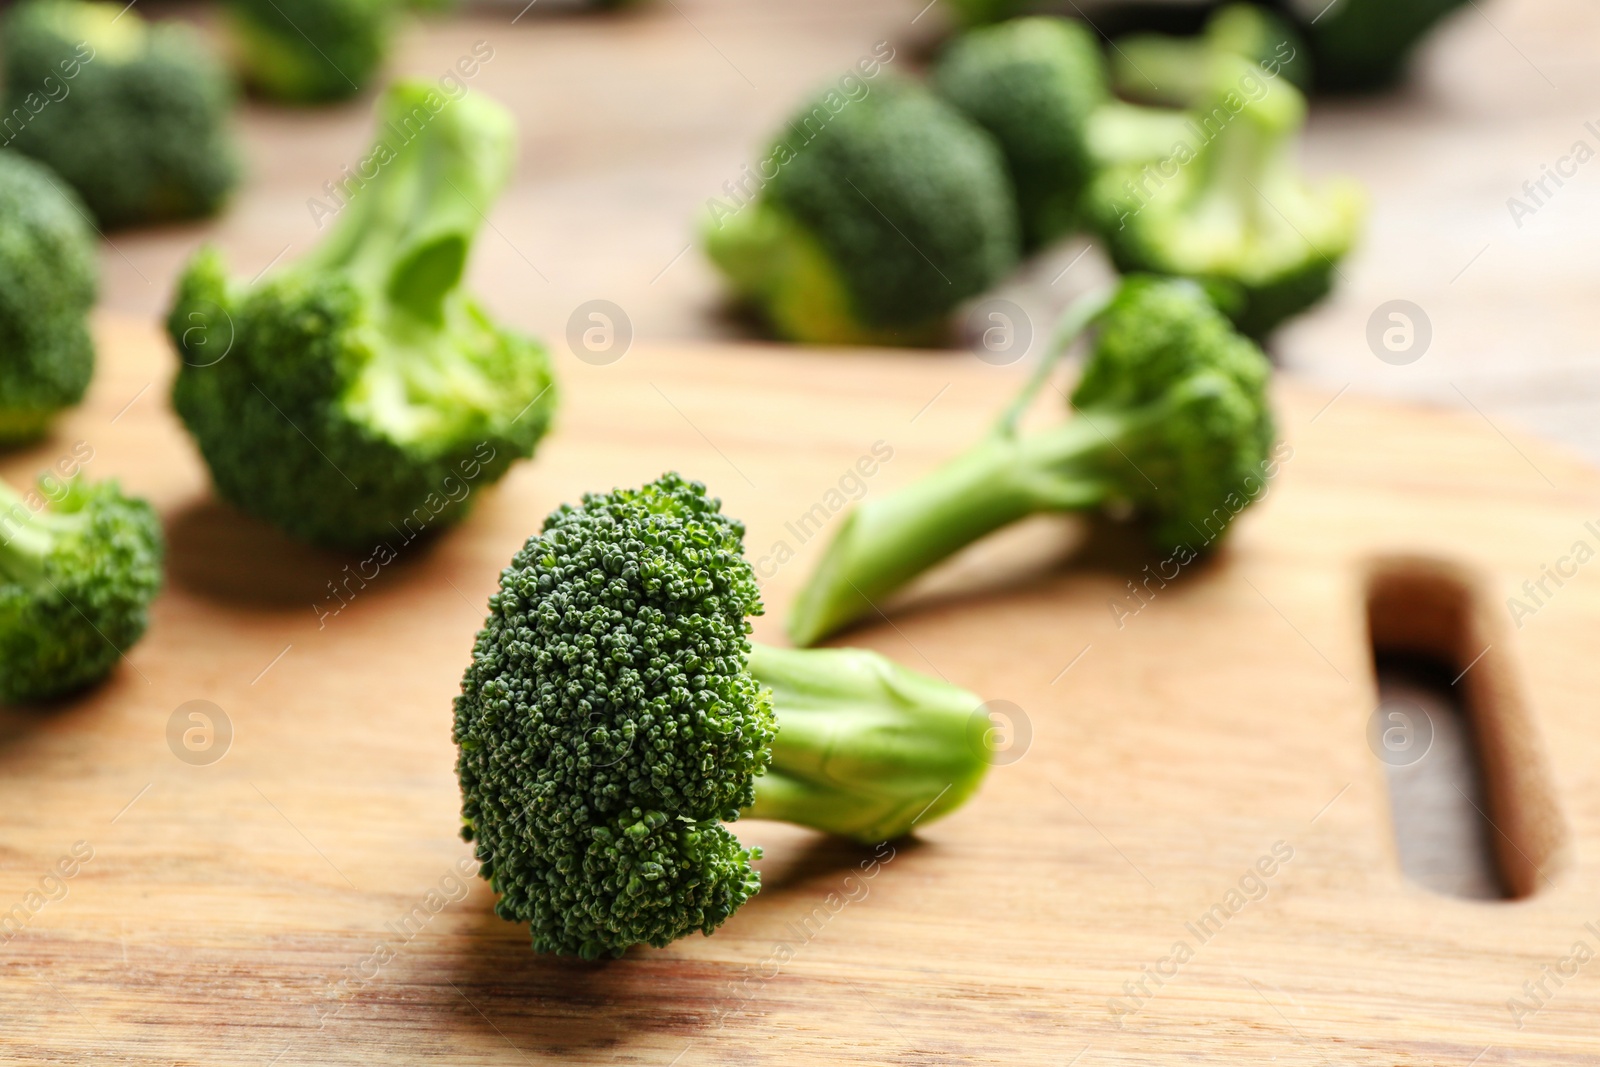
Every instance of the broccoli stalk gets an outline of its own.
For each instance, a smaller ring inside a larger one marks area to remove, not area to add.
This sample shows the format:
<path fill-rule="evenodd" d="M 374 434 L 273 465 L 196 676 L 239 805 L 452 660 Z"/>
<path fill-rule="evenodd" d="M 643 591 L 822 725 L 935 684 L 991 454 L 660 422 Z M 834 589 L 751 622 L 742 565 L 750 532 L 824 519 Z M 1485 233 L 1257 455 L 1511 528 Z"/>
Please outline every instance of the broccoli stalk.
<path fill-rule="evenodd" d="M 69 483 L 40 484 L 36 493 L 25 496 L 0 481 L 0 701 L 40 701 L 79 689 L 102 679 L 146 630 L 149 604 L 161 587 L 162 538 L 157 517 L 146 502 L 123 496 L 114 482 L 89 485 L 76 478 Z"/>
<path fill-rule="evenodd" d="M 906 835 L 922 822 L 931 822 L 964 804 L 979 787 L 989 764 L 984 733 L 990 725 L 975 695 L 902 667 L 877 654 L 859 649 L 793 650 L 753 644 L 747 667 L 757 683 L 769 690 L 777 727 L 767 771 L 756 779 L 754 799 L 741 816 L 794 823 L 864 843 L 875 843 Z"/>
<path fill-rule="evenodd" d="M 1193 278 L 1206 284 L 1242 330 L 1258 338 L 1329 293 L 1338 263 L 1354 246 L 1364 212 L 1364 196 L 1353 182 L 1338 179 L 1316 188 L 1302 176 L 1295 158 L 1297 135 L 1305 122 L 1305 99 L 1287 80 L 1265 78 L 1255 64 L 1231 54 L 1210 59 L 1207 95 L 1187 118 L 1187 134 L 1162 157 L 1112 167 L 1102 172 L 1086 193 L 1086 214 L 1105 239 L 1115 265 L 1123 272 L 1145 271 Z M 1115 140 L 1102 128 L 1102 141 Z"/>
<path fill-rule="evenodd" d="M 538 342 L 498 325 L 461 287 L 465 263 L 489 205 L 509 177 L 514 151 L 514 123 L 502 107 L 476 94 L 449 101 L 425 83 L 401 83 L 389 91 L 380 106 L 381 134 L 327 239 L 304 258 L 254 286 L 232 283 L 215 251 L 202 250 L 186 272 L 167 325 L 183 361 L 173 394 L 176 408 L 201 448 L 220 494 L 235 505 L 311 542 L 361 550 L 435 531 L 464 517 L 477 491 L 502 476 L 514 460 L 530 456 L 549 422 L 554 399 L 547 355 Z"/>
<path fill-rule="evenodd" d="M 1093 295 L 1068 310 L 1049 358 L 987 438 L 930 475 L 894 493 L 866 502 L 848 516 L 792 609 L 787 628 L 795 644 L 808 645 L 877 610 L 881 600 L 967 544 L 1031 514 L 1130 507 L 1150 518 L 1152 539 L 1162 548 L 1199 550 L 1219 540 L 1238 511 L 1260 494 L 1273 431 L 1265 394 L 1268 365 L 1257 347 L 1236 333 L 1197 287 L 1181 281 L 1132 277 L 1110 298 Z M 1020 434 L 1016 421 L 1049 375 L 1053 361 L 1091 324 L 1100 334 L 1071 401 L 1077 416 L 1040 433 Z"/>
<path fill-rule="evenodd" d="M 1192 107 L 1209 92 L 1208 75 L 1210 61 L 1218 55 L 1235 55 L 1254 63 L 1266 77 L 1285 77 L 1303 92 L 1310 89 L 1311 72 L 1300 36 L 1285 20 L 1251 3 L 1230 3 L 1214 11 L 1199 37 L 1179 37 L 1153 33 L 1139 33 L 1120 38 L 1109 56 L 1112 85 L 1124 96 L 1149 103 L 1177 107 Z"/>
<path fill-rule="evenodd" d="M 743 553 L 743 530 L 700 485 L 669 474 L 639 489 L 589 495 L 552 513 L 504 571 L 455 705 L 464 830 L 498 896 L 497 914 L 530 925 L 535 950 L 595 958 L 641 944 L 663 946 L 698 929 L 708 935 L 759 889 L 758 849 L 742 845 L 723 825 L 744 816 L 787 820 L 866 843 L 895 838 L 958 807 L 974 793 L 990 764 L 989 721 L 974 695 L 859 650 L 810 652 L 751 647 L 747 617 L 762 611 L 753 571 Z"/>

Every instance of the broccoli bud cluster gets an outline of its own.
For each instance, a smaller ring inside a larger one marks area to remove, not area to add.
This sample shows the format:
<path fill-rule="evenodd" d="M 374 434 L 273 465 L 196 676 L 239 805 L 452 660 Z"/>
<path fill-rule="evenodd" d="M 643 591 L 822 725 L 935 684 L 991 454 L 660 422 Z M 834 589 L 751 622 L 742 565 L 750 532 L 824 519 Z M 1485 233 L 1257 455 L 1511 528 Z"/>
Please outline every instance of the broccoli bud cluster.
<path fill-rule="evenodd" d="M 44 167 L 16 153 L 0 152 L 0 355 L 0 443 L 22 442 L 42 434 L 59 411 L 80 402 L 92 376 L 95 356 L 87 318 L 96 295 L 98 270 L 94 237 L 75 195 L 56 181 Z"/>
<path fill-rule="evenodd" d="M 590 495 L 553 513 L 504 570 L 455 706 L 465 837 L 476 842 L 482 871 L 500 895 L 499 915 L 530 924 L 536 950 L 594 957 L 643 943 L 661 946 L 697 929 L 709 934 L 756 890 L 760 880 L 749 864 L 759 851 L 743 847 L 723 826 L 754 800 L 754 779 L 765 768 L 775 728 L 770 700 L 744 667 L 750 650 L 746 617 L 762 610 L 754 575 L 742 552 L 743 526 L 722 514 L 703 486 L 670 474 L 640 489 Z"/>

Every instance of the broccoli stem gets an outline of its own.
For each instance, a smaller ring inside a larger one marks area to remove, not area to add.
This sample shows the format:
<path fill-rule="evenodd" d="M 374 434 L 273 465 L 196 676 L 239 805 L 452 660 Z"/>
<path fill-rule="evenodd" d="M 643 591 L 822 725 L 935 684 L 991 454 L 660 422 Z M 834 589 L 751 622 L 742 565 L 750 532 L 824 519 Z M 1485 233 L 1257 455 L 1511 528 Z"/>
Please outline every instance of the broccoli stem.
<path fill-rule="evenodd" d="M 1192 152 L 1196 149 L 1196 130 L 1188 112 L 1135 105 L 1112 100 L 1091 113 L 1086 131 L 1086 139 L 1090 155 L 1100 167 L 1153 162 L 1175 156 L 1183 147 Z"/>
<path fill-rule="evenodd" d="M 25 499 L 9 484 L 0 479 L 0 574 L 5 580 L 36 589 L 47 587 L 46 561 L 56 545 L 58 534 L 76 523 L 74 517 L 34 511 Z"/>
<path fill-rule="evenodd" d="M 770 689 L 779 732 L 771 746 L 771 768 L 756 780 L 755 802 L 741 813 L 746 817 L 787 821 L 869 844 L 907 835 L 921 820 L 931 821 L 961 805 L 976 791 L 991 761 L 988 739 L 991 723 L 974 694 L 906 669 L 874 653 L 857 649 L 799 650 L 773 648 L 755 644 L 748 665 L 757 682 Z"/>
<path fill-rule="evenodd" d="M 1216 44 L 1205 37 L 1181 38 L 1155 34 L 1139 34 L 1119 40 L 1112 56 L 1112 82 L 1118 93 L 1152 104 L 1175 107 L 1189 106 L 1207 90 L 1207 61 Z"/>
<path fill-rule="evenodd" d="M 313 271 L 342 270 L 358 282 L 384 293 L 393 308 L 435 323 L 442 319 L 444 299 L 459 286 L 473 241 L 485 222 L 483 211 L 501 191 L 511 172 L 515 139 L 509 118 L 494 104 L 471 95 L 448 101 L 424 83 L 399 83 L 380 104 L 378 142 L 359 176 L 345 187 L 350 201 L 330 236 L 296 268 Z M 369 180 L 364 176 L 369 164 L 377 170 Z"/>
<path fill-rule="evenodd" d="M 888 496 L 865 502 L 848 517 L 788 619 L 790 637 L 798 645 L 809 645 L 850 622 L 879 611 L 880 601 L 915 577 L 984 536 L 1034 513 L 1091 509 L 1107 502 L 1115 489 L 1109 470 L 1121 459 L 1118 441 L 1141 421 L 1133 417 L 1100 413 L 1073 418 L 1047 431 L 1019 438 L 997 433 L 928 476 Z"/>
<path fill-rule="evenodd" d="M 809 645 L 850 622 L 879 611 L 879 602 L 904 584 L 980 538 L 1036 512 L 1089 509 L 1106 503 L 1115 482 L 1105 474 L 1122 457 L 1118 441 L 1143 423 L 1141 416 L 1100 412 L 1071 419 L 1041 433 L 1018 437 L 1017 424 L 1067 352 L 1109 305 L 1116 291 L 1108 289 L 1083 296 L 1064 312 L 1042 361 L 986 439 L 924 478 L 885 497 L 865 502 L 849 515 L 793 609 L 788 622 L 789 635 L 797 645 Z"/>

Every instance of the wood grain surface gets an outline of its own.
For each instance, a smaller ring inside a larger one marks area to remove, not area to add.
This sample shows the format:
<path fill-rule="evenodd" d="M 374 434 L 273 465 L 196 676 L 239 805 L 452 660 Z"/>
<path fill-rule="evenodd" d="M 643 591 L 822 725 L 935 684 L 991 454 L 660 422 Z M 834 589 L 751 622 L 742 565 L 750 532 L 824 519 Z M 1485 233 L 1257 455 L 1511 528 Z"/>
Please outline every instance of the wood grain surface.
<path fill-rule="evenodd" d="M 1137 613 L 1111 611 L 1150 561 L 1122 527 L 1040 520 L 978 547 L 855 641 L 1011 708 L 1007 753 L 971 805 L 907 841 L 863 849 L 776 824 L 739 823 L 741 838 L 765 845 L 764 890 L 716 934 L 598 964 L 535 957 L 522 928 L 500 921 L 460 839 L 449 705 L 500 568 L 551 507 L 586 490 L 640 482 L 670 467 L 708 482 L 748 524 L 752 558 L 787 540 L 797 558 L 764 571 L 768 609 L 756 637 L 778 642 L 782 615 L 822 545 L 791 531 L 879 441 L 894 454 L 863 482 L 868 495 L 905 483 L 975 437 L 1023 372 L 958 356 L 643 344 L 603 368 L 558 353 L 562 417 L 541 455 L 482 496 L 469 523 L 426 545 L 408 546 L 335 615 L 324 597 L 358 559 L 299 548 L 211 500 L 200 463 L 165 403 L 174 357 L 144 324 L 102 322 L 103 367 L 88 402 L 48 441 L 2 466 L 16 480 L 87 444 L 91 477 L 116 476 L 157 503 L 170 537 L 169 581 L 148 634 L 103 688 L 59 707 L 5 713 L 0 751 L 0 1059 L 10 1063 L 229 1064 L 1143 1064 L 1184 1060 L 1370 1065 L 1591 1064 L 1600 962 L 1572 962 L 1575 944 L 1600 949 L 1595 627 L 1600 621 L 1600 578 L 1580 566 L 1518 629 L 1504 602 L 1570 550 L 1600 515 L 1600 476 L 1572 456 L 1466 418 L 1284 387 L 1277 397 L 1292 458 L 1222 553 L 1160 588 Z M 1490 904 L 1434 896 L 1402 879 L 1391 842 L 1383 770 L 1366 741 L 1376 701 L 1368 635 L 1369 589 L 1385 578 L 1387 640 L 1488 640 L 1494 647 L 1468 674 L 1496 780 L 1493 817 L 1524 860 L 1525 900 Z M 168 733 L 191 700 L 221 708 L 233 735 L 208 766 Z M 1439 608 L 1438 566 L 1472 592 Z M 1544 983 L 1548 1002 L 1534 1011 L 1523 982 Z"/>

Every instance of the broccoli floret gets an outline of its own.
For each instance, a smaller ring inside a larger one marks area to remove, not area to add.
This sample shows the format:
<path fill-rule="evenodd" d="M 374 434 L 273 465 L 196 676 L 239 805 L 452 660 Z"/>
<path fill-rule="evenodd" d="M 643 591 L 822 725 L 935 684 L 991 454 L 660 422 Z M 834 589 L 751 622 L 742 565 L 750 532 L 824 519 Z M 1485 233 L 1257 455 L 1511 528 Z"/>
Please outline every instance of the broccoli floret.
<path fill-rule="evenodd" d="M 1016 209 L 999 149 L 985 132 L 922 87 L 886 76 L 856 99 L 832 90 L 800 112 L 758 167 L 767 182 L 757 198 L 733 208 L 717 203 L 704 235 L 708 254 L 742 298 L 754 305 L 782 337 L 808 343 L 931 344 L 944 337 L 949 313 L 958 303 L 983 291 L 1013 268 L 1019 257 Z"/>
<path fill-rule="evenodd" d="M 1303 96 L 1287 80 L 1265 77 L 1255 64 L 1229 54 L 1210 58 L 1210 91 L 1190 118 L 1188 136 L 1159 161 L 1110 167 L 1096 178 L 1085 196 L 1086 214 L 1106 242 L 1114 263 L 1123 272 L 1145 271 L 1196 278 L 1212 288 L 1240 328 L 1256 338 L 1322 299 L 1330 290 L 1338 263 L 1356 243 L 1364 213 L 1364 196 L 1356 182 L 1338 178 L 1316 188 L 1299 171 L 1294 153 L 1306 110 Z"/>
<path fill-rule="evenodd" d="M 530 924 L 535 950 L 596 958 L 639 944 L 662 946 L 698 930 L 708 935 L 759 889 L 758 848 L 744 847 L 723 824 L 743 816 L 786 820 L 867 843 L 892 839 L 959 806 L 975 792 L 991 760 L 988 719 L 975 696 L 859 650 L 800 652 L 751 646 L 747 617 L 763 610 L 738 524 L 702 486 L 670 473 L 639 489 L 593 494 L 553 512 L 503 572 L 454 708 L 464 831 L 497 894 L 500 917 Z"/>
<path fill-rule="evenodd" d="M 120 3 L 85 3 L 78 0 L 25 0 L 9 11 L 0 30 L 5 64 L 5 115 L 0 118 L 0 140 L 48 165 L 72 186 L 105 229 L 215 214 L 237 183 L 240 166 L 228 118 L 234 94 L 227 73 L 192 28 L 172 23 L 149 24 Z"/>
<path fill-rule="evenodd" d="M 1254 63 L 1265 76 L 1286 78 L 1304 92 L 1311 88 L 1311 68 L 1301 36 L 1287 21 L 1251 3 L 1232 3 L 1215 10 L 1200 36 L 1188 38 L 1148 33 L 1131 35 L 1118 40 L 1110 55 L 1112 84 L 1122 96 L 1154 104 L 1185 108 L 1199 103 L 1208 93 L 1209 60 L 1216 55 L 1236 55 Z"/>
<path fill-rule="evenodd" d="M 203 249 L 182 277 L 168 327 L 183 362 L 173 390 L 174 406 L 201 448 L 221 497 L 299 537 L 332 546 L 368 548 L 397 536 L 406 540 L 461 519 L 475 494 L 503 474 L 514 460 L 530 456 L 549 423 L 554 401 L 547 353 L 535 340 L 498 325 L 461 287 L 463 268 L 486 211 L 509 177 L 514 151 L 514 120 L 501 106 L 476 93 L 450 102 L 422 82 L 393 87 L 380 105 L 380 139 L 352 184 L 337 221 L 319 249 L 257 284 L 231 282 L 216 252 Z"/>
<path fill-rule="evenodd" d="M 949 7 L 950 16 L 959 28 L 968 29 L 986 26 L 1016 17 L 1031 6 L 1026 0 L 951 0 Z"/>
<path fill-rule="evenodd" d="M 1061 18 L 1038 17 L 1015 20 L 964 35 L 949 48 L 935 71 L 936 90 L 992 134 L 1002 148 L 1015 186 L 1025 245 L 1035 249 L 1067 233 L 1077 224 L 1080 196 L 1091 175 L 1093 163 L 1087 142 L 1090 116 L 1108 100 L 1107 77 L 1097 38 L 1081 24 Z"/>
<path fill-rule="evenodd" d="M 0 152 L 0 444 L 14 444 L 41 436 L 59 411 L 81 401 L 94 368 L 94 349 L 88 326 L 88 313 L 95 300 L 98 270 L 96 248 L 85 210 L 74 194 L 44 167 L 16 153 Z"/>
<path fill-rule="evenodd" d="M 373 83 L 388 54 L 404 4 L 401 0 L 229 0 L 229 15 L 237 59 L 246 82 L 260 93 L 283 102 L 318 103 L 348 98 L 359 93 Z"/>
<path fill-rule="evenodd" d="M 874 612 L 885 597 L 971 542 L 1033 513 L 1128 508 L 1148 519 L 1151 539 L 1161 549 L 1197 554 L 1221 540 L 1235 515 L 1262 493 L 1274 431 L 1266 393 L 1269 365 L 1256 345 L 1236 332 L 1201 289 L 1188 281 L 1135 276 L 1124 280 L 1113 298 L 1091 297 L 1070 309 L 1058 335 L 1057 356 L 1086 325 L 1097 325 L 1098 335 L 1071 401 L 1077 415 L 1044 432 L 1020 436 L 1015 420 L 1050 372 L 1050 359 L 990 437 L 925 478 L 863 504 L 847 517 L 787 619 L 790 636 L 799 645 L 811 644 L 852 621 Z"/>
<path fill-rule="evenodd" d="M 115 482 L 88 483 L 77 477 L 65 483 L 42 479 L 36 489 L 24 495 L 0 481 L 0 701 L 36 701 L 66 694 L 100 681 L 147 629 L 149 605 L 160 588 L 163 541 L 157 516 L 147 502 L 123 495 Z"/>
<path fill-rule="evenodd" d="M 1309 42 L 1317 89 L 1345 92 L 1366 92 L 1384 88 L 1401 79 L 1413 49 L 1436 24 L 1464 4 L 1464 0 L 1342 0 L 1326 10 L 1304 12 L 1286 0 L 1279 2 L 1302 19 L 1302 30 Z"/>

